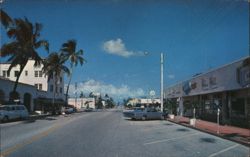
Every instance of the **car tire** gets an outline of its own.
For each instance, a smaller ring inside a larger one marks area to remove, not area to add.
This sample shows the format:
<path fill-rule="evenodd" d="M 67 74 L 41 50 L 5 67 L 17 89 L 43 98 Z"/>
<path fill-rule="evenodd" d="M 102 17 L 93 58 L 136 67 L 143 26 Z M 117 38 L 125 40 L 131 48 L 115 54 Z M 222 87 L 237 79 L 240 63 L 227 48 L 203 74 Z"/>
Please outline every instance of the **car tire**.
<path fill-rule="evenodd" d="M 146 116 L 143 116 L 142 119 L 144 122 L 146 120 Z"/>

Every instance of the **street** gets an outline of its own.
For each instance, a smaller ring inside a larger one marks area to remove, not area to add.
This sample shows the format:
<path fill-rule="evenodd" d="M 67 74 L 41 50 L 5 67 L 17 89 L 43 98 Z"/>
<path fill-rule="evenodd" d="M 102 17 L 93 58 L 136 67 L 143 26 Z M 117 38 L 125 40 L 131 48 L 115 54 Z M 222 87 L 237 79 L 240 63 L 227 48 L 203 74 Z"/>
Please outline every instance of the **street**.
<path fill-rule="evenodd" d="M 249 154 L 249 148 L 245 146 L 205 133 L 185 127 L 166 121 L 133 121 L 124 118 L 121 111 L 115 109 L 98 112 L 85 112 L 68 115 L 64 115 L 53 117 L 53 116 L 33 121 L 26 121 L 1 124 L 1 157 L 29 157 L 33 156 L 40 157 L 71 157 L 148 157 L 211 157 L 215 156 L 226 157 L 247 157 Z"/>

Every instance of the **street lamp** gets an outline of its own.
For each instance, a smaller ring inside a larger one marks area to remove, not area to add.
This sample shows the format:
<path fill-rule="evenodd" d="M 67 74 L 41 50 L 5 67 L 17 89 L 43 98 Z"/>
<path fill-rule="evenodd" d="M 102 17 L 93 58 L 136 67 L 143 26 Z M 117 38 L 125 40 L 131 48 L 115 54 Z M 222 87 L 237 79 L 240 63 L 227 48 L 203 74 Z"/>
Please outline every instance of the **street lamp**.
<path fill-rule="evenodd" d="M 162 52 L 161 55 L 161 61 L 160 59 L 161 66 L 161 112 L 163 112 L 163 72 L 164 68 L 163 70 L 164 56 Z"/>
<path fill-rule="evenodd" d="M 77 82 L 75 82 L 75 107 L 77 107 Z"/>

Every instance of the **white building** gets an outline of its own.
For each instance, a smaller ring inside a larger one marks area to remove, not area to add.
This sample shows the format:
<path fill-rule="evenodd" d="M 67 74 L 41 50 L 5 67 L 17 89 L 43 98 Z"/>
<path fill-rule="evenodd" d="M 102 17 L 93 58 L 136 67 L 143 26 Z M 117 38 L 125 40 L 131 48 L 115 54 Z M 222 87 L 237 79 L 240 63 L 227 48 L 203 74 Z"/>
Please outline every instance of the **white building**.
<path fill-rule="evenodd" d="M 77 109 L 86 108 L 93 108 L 94 110 L 95 106 L 95 98 L 76 98 L 78 99 L 73 98 L 69 98 L 68 100 L 68 104 L 73 106 L 77 108 Z"/>
<path fill-rule="evenodd" d="M 130 100 L 129 101 L 127 104 L 128 106 L 129 104 L 133 106 L 137 106 L 138 104 L 141 105 L 157 104 L 160 104 L 160 99 L 155 98 L 149 99 L 151 98 L 134 98 Z"/>
<path fill-rule="evenodd" d="M 65 99 L 64 90 L 64 78 L 62 73 L 57 83 L 57 88 L 55 87 L 54 82 L 54 77 L 49 80 L 47 76 L 42 73 L 43 64 L 38 67 L 34 67 L 35 60 L 29 60 L 24 69 L 19 79 L 19 82 L 17 87 L 17 91 L 19 95 L 20 102 L 27 106 L 29 111 L 40 110 L 50 110 L 54 95 L 55 94 L 54 104 L 58 106 L 64 104 L 63 100 Z M 10 96 L 9 96 L 13 89 L 16 79 L 16 77 L 21 67 L 17 66 L 12 68 L 9 74 L 7 73 L 8 69 L 11 64 L 9 63 L 0 63 L 0 103 L 4 103 L 9 101 Z"/>
<path fill-rule="evenodd" d="M 57 90 L 54 86 L 54 80 L 52 77 L 48 82 L 48 76 L 44 75 L 42 71 L 43 65 L 38 66 L 40 67 L 35 67 L 34 65 L 35 61 L 33 60 L 29 60 L 24 69 L 19 79 L 19 83 L 22 83 L 31 85 L 35 86 L 38 90 L 47 91 L 47 97 L 53 98 L 53 91 L 55 90 L 57 94 L 56 95 L 57 99 L 58 98 L 64 99 L 64 78 L 62 73 L 58 81 Z M 10 63 L 1 63 L 0 66 L 0 76 L 1 76 L 8 79 L 12 81 L 16 81 L 16 77 L 20 69 L 20 67 L 18 66 L 12 68 L 9 75 L 7 73 Z"/>

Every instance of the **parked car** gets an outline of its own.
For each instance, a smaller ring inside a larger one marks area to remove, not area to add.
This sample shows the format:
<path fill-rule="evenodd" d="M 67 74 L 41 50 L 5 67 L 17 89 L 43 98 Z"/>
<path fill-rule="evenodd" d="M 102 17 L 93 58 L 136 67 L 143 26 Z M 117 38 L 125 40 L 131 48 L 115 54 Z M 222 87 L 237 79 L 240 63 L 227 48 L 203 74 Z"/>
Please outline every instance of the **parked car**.
<path fill-rule="evenodd" d="M 26 107 L 23 105 L 4 105 L 0 106 L 0 121 L 5 122 L 10 121 L 8 120 L 19 119 L 25 119 L 29 117 L 29 114 Z"/>
<path fill-rule="evenodd" d="M 66 114 L 70 114 L 74 112 L 74 109 L 70 107 L 66 107 L 65 106 L 64 111 Z"/>
<path fill-rule="evenodd" d="M 165 113 L 161 112 L 154 108 L 135 108 L 135 109 L 131 111 L 127 111 L 123 112 L 124 117 L 125 117 L 137 120 L 140 119 L 140 120 L 159 119 L 163 120 L 163 119 L 167 118 L 167 113 Z"/>
<path fill-rule="evenodd" d="M 86 107 L 85 112 L 91 112 L 95 110 L 92 108 L 87 108 Z"/>

